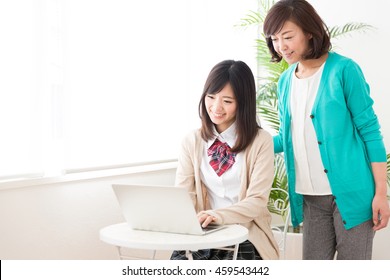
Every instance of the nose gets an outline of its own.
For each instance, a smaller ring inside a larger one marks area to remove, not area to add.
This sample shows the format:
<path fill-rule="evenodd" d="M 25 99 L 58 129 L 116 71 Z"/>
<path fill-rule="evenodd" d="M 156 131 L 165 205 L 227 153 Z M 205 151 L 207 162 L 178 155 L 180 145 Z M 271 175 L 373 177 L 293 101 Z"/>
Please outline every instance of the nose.
<path fill-rule="evenodd" d="M 287 49 L 287 44 L 283 41 L 285 40 L 280 40 L 279 43 L 279 50 L 281 50 L 282 51 Z"/>
<path fill-rule="evenodd" d="M 213 107 L 215 111 L 218 111 L 222 109 L 223 105 L 223 101 L 221 97 L 220 98 L 219 94 L 216 94 L 215 97 L 213 104 Z"/>

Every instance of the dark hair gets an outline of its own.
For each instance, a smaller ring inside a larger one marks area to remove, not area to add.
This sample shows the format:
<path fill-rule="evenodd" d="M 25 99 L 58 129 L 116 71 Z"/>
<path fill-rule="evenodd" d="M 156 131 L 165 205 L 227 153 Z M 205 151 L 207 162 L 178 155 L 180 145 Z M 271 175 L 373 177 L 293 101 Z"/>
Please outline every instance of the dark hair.
<path fill-rule="evenodd" d="M 278 62 L 282 60 L 282 58 L 275 50 L 270 36 L 277 34 L 283 27 L 286 21 L 291 21 L 300 27 L 306 35 L 311 33 L 312 37 L 309 42 L 309 51 L 304 55 L 303 59 L 316 59 L 320 57 L 331 49 L 331 45 L 329 31 L 327 27 L 321 18 L 311 4 L 304 0 L 280 0 L 273 5 L 269 11 L 264 21 L 263 29 L 268 47 L 272 56 L 271 61 Z"/>
<path fill-rule="evenodd" d="M 230 84 L 237 102 L 236 119 L 236 126 L 237 140 L 235 146 L 231 148 L 233 152 L 239 152 L 248 147 L 255 137 L 260 127 L 257 122 L 256 109 L 256 90 L 254 77 L 252 72 L 248 65 L 241 61 L 225 60 L 214 66 L 210 72 L 204 86 L 203 92 L 199 104 L 199 115 L 202 121 L 201 134 L 202 138 L 206 141 L 215 137 L 214 132 L 214 124 L 211 120 L 207 112 L 205 105 L 205 99 L 208 94 L 215 94 L 219 92 L 228 84 Z"/>

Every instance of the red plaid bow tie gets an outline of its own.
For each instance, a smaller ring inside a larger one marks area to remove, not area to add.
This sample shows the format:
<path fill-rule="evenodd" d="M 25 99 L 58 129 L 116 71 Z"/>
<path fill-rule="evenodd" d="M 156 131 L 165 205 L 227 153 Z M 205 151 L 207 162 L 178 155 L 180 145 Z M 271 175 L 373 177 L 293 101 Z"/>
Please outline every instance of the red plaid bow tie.
<path fill-rule="evenodd" d="M 231 149 L 227 143 L 223 143 L 217 139 L 216 139 L 214 143 L 212 144 L 208 150 L 208 156 L 211 156 L 210 164 L 213 169 L 214 169 L 218 176 L 220 176 L 226 171 L 235 163 L 235 159 L 236 153 L 231 152 Z"/>

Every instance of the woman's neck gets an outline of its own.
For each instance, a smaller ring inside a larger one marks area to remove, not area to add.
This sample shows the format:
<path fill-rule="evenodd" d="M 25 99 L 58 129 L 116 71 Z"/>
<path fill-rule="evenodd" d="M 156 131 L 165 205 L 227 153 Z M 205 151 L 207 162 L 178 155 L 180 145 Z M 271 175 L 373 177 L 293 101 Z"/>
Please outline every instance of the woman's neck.
<path fill-rule="evenodd" d="M 317 71 L 323 64 L 326 60 L 328 56 L 328 52 L 317 59 L 303 60 L 299 62 L 295 72 L 296 77 L 300 79 L 309 77 L 316 73 Z"/>

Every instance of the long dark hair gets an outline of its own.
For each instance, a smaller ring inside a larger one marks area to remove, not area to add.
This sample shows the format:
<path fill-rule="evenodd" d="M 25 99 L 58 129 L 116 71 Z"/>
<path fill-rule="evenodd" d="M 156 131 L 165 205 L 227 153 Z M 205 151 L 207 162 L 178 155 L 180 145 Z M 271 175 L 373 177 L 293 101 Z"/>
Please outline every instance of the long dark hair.
<path fill-rule="evenodd" d="M 275 50 L 270 36 L 277 34 L 283 27 L 286 21 L 291 21 L 300 27 L 306 35 L 311 33 L 312 37 L 309 42 L 309 51 L 302 57 L 305 59 L 316 59 L 320 57 L 331 49 L 331 45 L 329 31 L 323 20 L 321 18 L 311 4 L 304 0 L 280 0 L 274 4 L 269 11 L 264 21 L 263 27 L 263 31 L 265 35 L 267 44 L 272 57 L 270 61 L 277 62 L 282 61 L 282 58 Z"/>
<path fill-rule="evenodd" d="M 214 66 L 210 72 L 204 86 L 203 92 L 199 104 L 199 115 L 202 121 L 201 132 L 202 138 L 206 141 L 215 137 L 214 132 L 214 124 L 211 120 L 207 112 L 205 105 L 205 99 L 208 94 L 215 94 L 219 92 L 229 83 L 231 86 L 237 102 L 236 123 L 237 140 L 235 146 L 231 148 L 233 152 L 239 152 L 247 148 L 249 144 L 253 141 L 260 127 L 257 122 L 256 109 L 256 90 L 254 77 L 252 72 L 248 65 L 242 61 L 226 60 Z"/>

